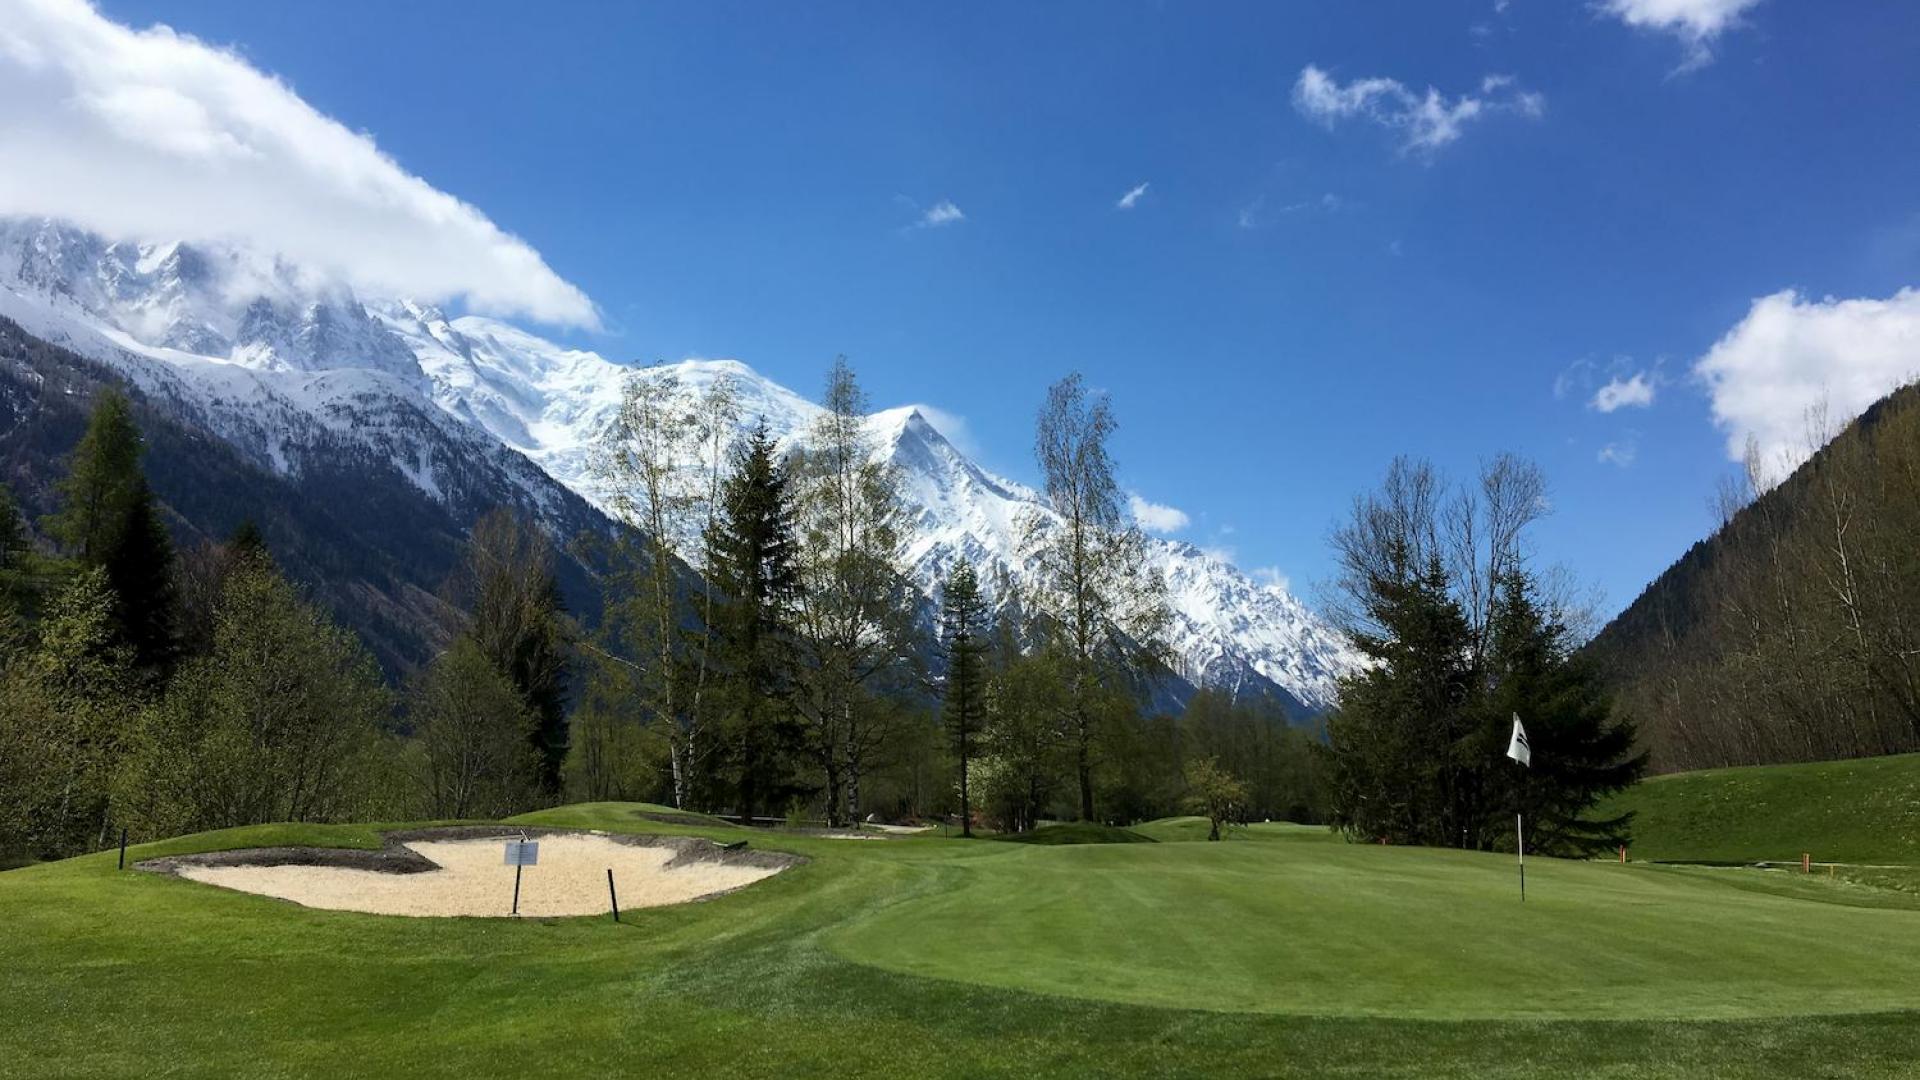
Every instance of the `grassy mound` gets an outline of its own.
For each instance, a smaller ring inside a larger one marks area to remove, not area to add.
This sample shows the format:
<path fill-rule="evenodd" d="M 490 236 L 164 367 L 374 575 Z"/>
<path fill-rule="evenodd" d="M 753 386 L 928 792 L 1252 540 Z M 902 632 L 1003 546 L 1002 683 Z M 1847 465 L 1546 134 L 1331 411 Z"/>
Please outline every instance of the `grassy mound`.
<path fill-rule="evenodd" d="M 1153 842 L 1153 838 L 1131 829 L 1088 822 L 1071 822 L 1042 826 L 1028 832 L 996 835 L 993 839 L 1015 843 L 1049 846 L 1095 844 L 1128 844 Z"/>
<path fill-rule="evenodd" d="M 1340 841 L 1339 837 L 1323 826 L 1300 825 L 1288 822 L 1259 822 L 1222 828 L 1222 840 Z M 1210 830 L 1208 819 L 1198 816 L 1182 816 L 1160 819 L 1133 826 L 1133 831 L 1160 842 L 1207 842 Z"/>
<path fill-rule="evenodd" d="M 1720 769 L 1657 776 L 1621 793 L 1601 809 L 1606 812 L 1635 811 L 1631 857 L 1655 860 L 1742 863 L 1761 861 L 1793 862 L 1807 851 L 1817 861 L 1872 864 L 1920 864 L 1920 753 L 1836 762 Z"/>
<path fill-rule="evenodd" d="M 754 832 L 751 847 L 797 851 L 811 861 L 733 895 L 609 918 L 416 920 L 317 910 L 141 871 L 116 872 L 112 853 L 1 873 L 0 1077 L 213 1076 L 462 1078 L 504 1073 L 537 1078 L 632 1073 L 654 1076 L 1193 1076 L 1544 1077 L 1763 1077 L 1920 1075 L 1920 899 L 1789 874 L 1542 860 L 1529 866 L 1529 901 L 1517 904 L 1510 861 L 1493 855 L 1329 843 L 1325 831 L 1263 825 L 1259 843 L 992 844 L 942 839 L 863 844 Z M 372 846 L 376 827 L 264 826 L 135 847 L 131 857 L 286 844 Z M 620 803 L 527 814 L 524 824 L 741 837 L 739 829 L 651 822 Z"/>

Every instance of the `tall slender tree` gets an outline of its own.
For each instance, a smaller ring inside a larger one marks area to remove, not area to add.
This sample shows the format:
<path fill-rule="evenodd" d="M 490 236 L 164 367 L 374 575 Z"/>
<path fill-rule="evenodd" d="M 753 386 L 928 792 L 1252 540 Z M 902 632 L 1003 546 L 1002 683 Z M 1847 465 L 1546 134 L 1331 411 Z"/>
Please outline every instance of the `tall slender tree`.
<path fill-rule="evenodd" d="M 866 425 L 867 400 L 844 356 L 830 369 L 822 411 L 813 424 L 808 450 L 799 458 L 796 480 L 800 546 L 797 614 L 806 658 L 801 667 L 803 692 L 794 699 L 807 722 L 810 746 L 826 780 L 827 816 L 834 824 L 861 814 L 861 778 L 887 738 L 889 724 L 898 714 L 869 700 L 876 682 L 911 663 L 915 599 L 902 574 L 901 553 L 908 524 L 897 495 L 897 468 L 876 453 Z"/>
<path fill-rule="evenodd" d="M 471 530 L 464 554 L 447 586 L 451 598 L 469 614 L 464 632 L 525 699 L 536 720 L 531 739 L 541 758 L 540 789 L 547 795 L 557 794 L 567 746 L 566 718 L 568 626 L 554 571 L 552 544 L 532 521 L 509 509 L 499 508 L 483 516 Z"/>
<path fill-rule="evenodd" d="M 62 508 L 47 520 L 48 530 L 85 565 L 101 565 L 109 546 L 122 531 L 141 484 L 139 465 L 141 439 L 128 398 L 117 389 L 105 388 L 97 395 L 86 432 L 71 456 L 68 474 L 57 484 Z"/>
<path fill-rule="evenodd" d="M 1126 517 L 1107 444 L 1117 425 L 1105 394 L 1089 394 L 1077 372 L 1053 384 L 1037 419 L 1035 449 L 1051 513 L 1031 512 L 1023 522 L 1024 545 L 1035 571 L 1033 598 L 1041 613 L 1040 634 L 1052 642 L 1065 669 L 1065 730 L 1072 744 L 1081 818 L 1094 820 L 1094 772 L 1112 699 L 1106 688 L 1139 685 L 1142 676 L 1164 661 L 1164 633 L 1169 618 L 1164 581 L 1145 562 L 1145 535 Z"/>
<path fill-rule="evenodd" d="M 987 657 L 990 646 L 987 610 L 973 566 L 963 557 L 951 571 L 942 591 L 941 644 L 947 665 L 943 703 L 943 716 L 959 768 L 959 788 L 963 836 L 972 837 L 972 806 L 968 771 L 985 721 Z"/>
<path fill-rule="evenodd" d="M 792 628 L 798 583 L 792 501 L 787 473 L 763 419 L 750 431 L 735 452 L 732 470 L 721 489 L 720 512 L 706 538 L 709 585 L 717 594 L 708 646 L 722 722 L 727 733 L 738 812 L 751 819 L 782 782 L 782 758 L 790 738 L 790 715 L 795 659 Z"/>
<path fill-rule="evenodd" d="M 83 566 L 104 568 L 114 599 L 114 624 L 119 639 L 131 648 L 135 664 L 151 683 L 163 680 L 177 658 L 175 564 L 171 540 L 139 463 L 143 445 L 128 398 L 110 387 L 98 394 L 86 431 L 72 455 L 68 473 L 59 484 L 63 507 L 47 521 L 50 529 Z"/>

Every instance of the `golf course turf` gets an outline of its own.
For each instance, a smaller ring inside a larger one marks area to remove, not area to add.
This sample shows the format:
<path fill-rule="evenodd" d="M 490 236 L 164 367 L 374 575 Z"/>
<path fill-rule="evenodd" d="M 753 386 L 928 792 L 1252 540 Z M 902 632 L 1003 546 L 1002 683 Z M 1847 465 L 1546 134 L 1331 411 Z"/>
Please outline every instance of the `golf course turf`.
<path fill-rule="evenodd" d="M 1531 860 L 1524 908 L 1507 856 L 1339 844 L 1322 831 L 1270 825 L 1234 831 L 1242 842 L 1033 845 L 919 837 L 858 844 L 660 819 L 659 808 L 597 803 L 527 815 L 525 825 L 704 835 L 807 855 L 809 862 L 719 899 L 606 919 L 408 919 L 316 910 L 115 866 L 112 852 L 0 874 L 0 1076 L 972 1076 L 1127 1075 L 1570 1076 L 1913 1076 L 1920 1059 L 1920 901 L 1898 893 L 1756 871 Z M 194 851 L 285 845 L 379 846 L 381 827 L 260 826 L 136 847 L 129 861 Z M 1181 836 L 1190 826 L 1178 820 L 1141 825 L 1143 835 Z"/>

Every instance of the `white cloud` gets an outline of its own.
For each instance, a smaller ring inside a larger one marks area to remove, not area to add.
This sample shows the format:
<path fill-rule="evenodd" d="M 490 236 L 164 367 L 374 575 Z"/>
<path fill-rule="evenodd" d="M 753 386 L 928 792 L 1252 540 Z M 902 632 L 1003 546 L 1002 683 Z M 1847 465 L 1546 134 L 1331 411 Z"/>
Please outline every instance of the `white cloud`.
<path fill-rule="evenodd" d="M 558 276 L 529 244 L 495 226 L 481 211 L 406 171 L 371 139 L 316 111 L 285 84 L 232 52 L 159 26 L 140 32 L 108 20 L 81 0 L 10 0 L 0 21 L 0 162 L 0 213 L 56 217 L 112 236 L 156 240 L 239 241 L 366 290 L 440 302 L 461 297 L 474 311 L 590 328 L 599 324 L 593 304 L 580 289 Z"/>
<path fill-rule="evenodd" d="M 1147 192 L 1150 186 L 1150 182 L 1143 182 L 1129 190 L 1119 198 L 1115 205 L 1117 209 L 1127 210 L 1132 209 Z"/>
<path fill-rule="evenodd" d="M 960 415 L 931 405 L 917 404 L 913 406 L 944 437 L 963 453 L 977 460 L 980 456 L 982 448 L 966 419 Z"/>
<path fill-rule="evenodd" d="M 1615 376 L 1597 390 L 1589 403 L 1589 407 L 1602 413 L 1612 413 L 1621 408 L 1646 408 L 1653 404 L 1656 394 L 1656 385 L 1653 377 L 1646 371 L 1634 373 L 1629 379 Z"/>
<path fill-rule="evenodd" d="M 1339 211 L 1349 204 L 1337 194 L 1329 192 L 1318 197 L 1289 203 L 1269 212 L 1264 193 L 1239 210 L 1237 220 L 1238 227 L 1245 229 L 1258 229 L 1274 223 L 1281 217 L 1321 212 L 1331 214 Z"/>
<path fill-rule="evenodd" d="M 1631 466 L 1637 460 L 1637 436 L 1630 433 L 1627 437 L 1619 441 L 1609 442 L 1598 452 L 1597 460 L 1603 463 L 1610 464 L 1623 468 Z"/>
<path fill-rule="evenodd" d="M 966 217 L 959 207 L 949 200 L 942 200 L 926 210 L 917 223 L 919 227 L 940 227 L 964 221 Z"/>
<path fill-rule="evenodd" d="M 1683 70 L 1700 66 L 1712 60 L 1712 43 L 1720 34 L 1740 24 L 1742 15 L 1761 0 L 1601 0 L 1600 10 L 1637 29 L 1670 33 L 1680 38 L 1687 46 L 1687 58 L 1682 66 Z"/>
<path fill-rule="evenodd" d="M 1135 493 L 1129 493 L 1128 502 L 1131 515 L 1141 527 L 1151 532 L 1164 534 L 1176 532 L 1186 528 L 1190 523 L 1190 518 L 1186 513 L 1172 506 L 1154 503 Z"/>
<path fill-rule="evenodd" d="M 1268 566 L 1253 568 L 1248 571 L 1249 576 L 1261 585 L 1284 591 L 1290 591 L 1291 584 L 1290 577 L 1277 567 Z"/>
<path fill-rule="evenodd" d="M 1487 115 L 1509 111 L 1536 118 L 1545 112 L 1545 98 L 1540 94 L 1519 89 L 1512 75 L 1489 75 L 1483 79 L 1478 95 L 1466 94 L 1450 99 L 1432 87 L 1417 95 L 1396 79 L 1381 77 L 1357 79 L 1344 85 L 1324 70 L 1310 63 L 1302 71 L 1293 90 L 1293 105 L 1299 113 L 1330 128 L 1344 119 L 1361 118 L 1400 133 L 1403 152 L 1431 153 L 1460 139 L 1466 124 Z"/>
<path fill-rule="evenodd" d="M 1794 289 L 1755 299 L 1747 315 L 1700 359 L 1693 371 L 1708 389 L 1715 424 L 1726 433 L 1728 458 L 1741 461 L 1751 439 L 1768 468 L 1791 469 L 1812 454 L 1809 442 L 1828 433 L 1808 428 L 1819 412 L 1829 425 L 1845 424 L 1891 390 L 1920 378 L 1920 289 L 1909 287 L 1886 299 L 1804 300 Z"/>

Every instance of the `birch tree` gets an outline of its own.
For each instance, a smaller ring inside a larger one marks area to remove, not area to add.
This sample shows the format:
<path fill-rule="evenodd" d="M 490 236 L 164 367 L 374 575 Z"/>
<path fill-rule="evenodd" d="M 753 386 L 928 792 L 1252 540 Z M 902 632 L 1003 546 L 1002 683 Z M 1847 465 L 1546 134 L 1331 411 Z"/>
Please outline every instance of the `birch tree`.
<path fill-rule="evenodd" d="M 1077 372 L 1052 385 L 1037 419 L 1035 451 L 1051 513 L 1030 512 L 1022 522 L 1023 544 L 1033 575 L 1033 599 L 1040 614 L 1039 634 L 1059 650 L 1065 677 L 1065 734 L 1071 743 L 1082 819 L 1094 820 L 1094 772 L 1113 687 L 1138 686 L 1165 662 L 1164 636 L 1169 617 L 1164 580 L 1146 564 L 1146 537 L 1126 515 L 1107 444 L 1117 425 L 1105 394 L 1089 394 Z"/>
<path fill-rule="evenodd" d="M 896 710 L 876 706 L 869 698 L 877 679 L 910 663 L 916 597 L 904 580 L 902 551 L 909 526 L 897 494 L 897 468 L 877 454 L 866 425 L 867 400 L 845 358 L 837 358 L 829 374 L 822 410 L 809 431 L 809 447 L 797 463 L 800 558 L 799 624 L 807 662 L 801 666 L 805 685 L 796 702 L 809 728 L 809 744 L 825 777 L 828 819 L 836 823 L 861 813 L 861 780 L 885 744 Z"/>

